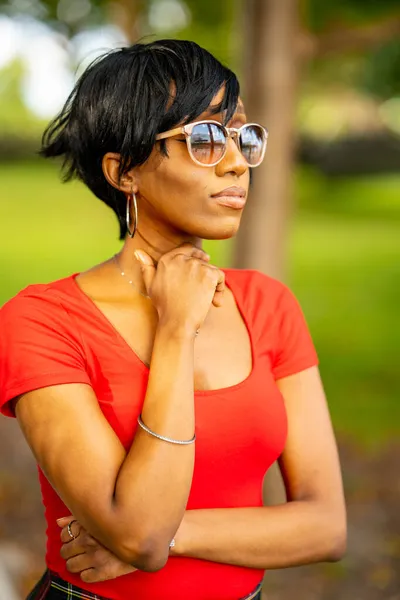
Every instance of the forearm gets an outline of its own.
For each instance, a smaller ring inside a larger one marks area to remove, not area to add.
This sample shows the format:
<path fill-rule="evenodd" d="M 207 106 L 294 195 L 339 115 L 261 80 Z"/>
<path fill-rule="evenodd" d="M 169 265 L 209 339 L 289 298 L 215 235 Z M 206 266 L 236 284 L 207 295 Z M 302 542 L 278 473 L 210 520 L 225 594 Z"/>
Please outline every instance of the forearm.
<path fill-rule="evenodd" d="M 319 503 L 310 501 L 295 501 L 284 505 L 269 507 L 194 510 L 186 512 L 176 538 L 176 545 L 172 552 L 176 556 L 184 556 L 235 565 L 261 569 L 270 569 L 287 567 L 328 560 L 337 560 L 343 553 L 345 532 L 338 530 L 335 519 L 328 509 L 324 509 Z"/>
<path fill-rule="evenodd" d="M 132 446 L 124 461 L 116 482 L 114 501 L 114 514 L 128 543 L 131 536 L 153 546 L 156 554 L 164 547 L 167 559 L 169 542 L 175 534 L 183 517 L 191 485 L 194 463 L 194 444 L 180 445 L 169 443 L 152 436 L 138 427 Z M 193 436 L 195 424 L 194 413 L 193 362 L 193 339 L 188 335 L 172 331 L 164 327 L 159 327 L 154 342 L 148 385 L 142 412 L 143 422 L 152 430 L 162 435 L 179 440 L 190 440 Z"/>

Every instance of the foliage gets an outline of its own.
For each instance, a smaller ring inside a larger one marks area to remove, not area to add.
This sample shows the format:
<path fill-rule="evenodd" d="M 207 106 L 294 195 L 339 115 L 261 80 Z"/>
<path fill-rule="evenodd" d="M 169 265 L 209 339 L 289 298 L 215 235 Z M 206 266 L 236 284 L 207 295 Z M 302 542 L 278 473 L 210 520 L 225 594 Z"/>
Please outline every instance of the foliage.
<path fill-rule="evenodd" d="M 191 19 L 189 25 L 183 30 L 175 32 L 176 37 L 183 39 L 192 39 L 209 50 L 221 61 L 229 66 L 234 68 L 238 61 L 238 45 L 235 37 L 234 24 L 235 14 L 234 9 L 236 4 L 230 0 L 203 0 L 201 3 L 196 0 L 185 0 L 191 14 Z"/>
<path fill-rule="evenodd" d="M 361 85 L 367 91 L 381 97 L 388 99 L 395 96 L 400 96 L 400 44 L 399 40 L 393 40 L 367 55 L 365 59 L 368 66 L 361 75 L 360 80 Z"/>
<path fill-rule="evenodd" d="M 24 68 L 22 62 L 17 59 L 0 71 L 0 79 L 1 83 L 0 90 L 0 129 L 2 137 L 13 135 L 17 135 L 23 132 L 24 138 L 28 138 L 32 137 L 39 138 L 43 129 L 44 123 L 35 117 L 27 108 L 23 102 L 21 95 L 21 80 Z"/>
<path fill-rule="evenodd" d="M 86 9 L 75 11 L 79 3 L 75 2 L 68 7 L 68 2 L 65 0 L 26 0 L 21 3 L 14 0 L 0 0 L 0 10 L 10 16 L 19 16 L 32 17 L 46 22 L 54 29 L 67 36 L 70 37 L 82 29 L 88 27 L 102 24 L 106 18 L 106 9 L 108 2 L 101 0 L 84 0 L 79 4 Z"/>
<path fill-rule="evenodd" d="M 384 17 L 391 13 L 398 13 L 399 7 L 398 0 L 330 0 L 321 2 L 321 0 L 309 0 L 307 3 L 307 19 L 309 26 L 312 31 L 322 31 L 333 25 L 342 24 L 355 25 Z"/>
<path fill-rule="evenodd" d="M 164 0 L 83 0 L 79 5 L 87 8 L 74 13 L 77 2 L 69 3 L 65 0 L 27 0 L 23 2 L 14 0 L 0 0 L 0 10 L 10 15 L 20 15 L 21 5 L 25 6 L 25 12 L 43 20 L 70 39 L 79 31 L 104 23 L 112 17 L 115 4 L 133 8 L 140 14 L 140 28 L 143 34 L 153 37 L 174 37 L 192 39 L 206 47 L 225 63 L 239 71 L 243 49 L 243 36 L 240 30 L 242 23 L 241 15 L 246 9 L 246 0 L 201 0 L 178 0 L 187 7 L 190 18 L 184 28 L 153 33 L 149 23 L 149 12 Z M 339 82 L 347 86 L 357 86 L 368 92 L 385 99 L 400 93 L 400 43 L 395 40 L 383 44 L 376 50 L 347 54 L 340 51 L 326 59 L 314 62 L 308 72 L 310 80 L 323 85 Z M 304 30 L 316 35 L 344 28 L 356 28 L 363 24 L 398 15 L 399 11 L 398 0 L 332 0 L 324 2 L 317 0 L 299 0 L 301 9 Z M 21 102 L 18 98 L 15 111 L 18 115 L 19 130 L 25 130 L 27 116 L 20 111 Z M 11 94 L 0 88 L 0 103 L 14 104 L 15 92 Z M 8 74 L 1 73 L 1 79 L 7 78 Z"/>
<path fill-rule="evenodd" d="M 400 324 L 396 316 L 397 310 L 398 283 L 400 275 L 400 250 L 398 242 L 398 230 L 400 218 L 399 186 L 400 180 L 398 176 L 327 179 L 310 170 L 301 169 L 298 173 L 296 191 L 300 209 L 295 220 L 290 245 L 290 254 L 292 262 L 292 284 L 304 306 L 321 360 L 321 371 L 327 391 L 334 422 L 340 431 L 373 446 L 382 442 L 385 435 L 394 439 L 398 431 L 393 419 L 400 416 L 396 389 L 397 369 L 395 357 L 397 342 L 400 336 Z"/>

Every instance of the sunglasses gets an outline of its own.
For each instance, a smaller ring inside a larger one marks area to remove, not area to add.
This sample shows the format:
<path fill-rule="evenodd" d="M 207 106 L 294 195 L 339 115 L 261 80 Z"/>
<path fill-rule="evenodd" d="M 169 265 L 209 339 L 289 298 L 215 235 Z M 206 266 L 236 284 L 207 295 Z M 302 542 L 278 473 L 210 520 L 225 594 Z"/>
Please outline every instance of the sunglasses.
<path fill-rule="evenodd" d="M 195 163 L 201 166 L 212 167 L 218 164 L 226 155 L 228 139 L 232 138 L 246 161 L 249 167 L 256 167 L 260 165 L 264 157 L 267 145 L 268 133 L 266 129 L 260 125 L 255 123 L 246 124 L 239 128 L 227 128 L 219 122 L 211 120 L 203 120 L 182 126 L 156 135 L 156 141 L 179 135 L 184 135 L 190 156 Z"/>

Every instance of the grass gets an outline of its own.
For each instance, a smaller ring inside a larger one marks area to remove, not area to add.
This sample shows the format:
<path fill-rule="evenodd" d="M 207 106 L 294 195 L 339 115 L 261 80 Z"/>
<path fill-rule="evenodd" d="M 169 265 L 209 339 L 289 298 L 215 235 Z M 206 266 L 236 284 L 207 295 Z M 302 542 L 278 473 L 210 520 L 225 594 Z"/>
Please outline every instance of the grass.
<path fill-rule="evenodd" d="M 294 223 L 290 246 L 291 268 L 291 283 L 305 310 L 321 361 L 321 371 L 328 396 L 333 420 L 338 431 L 374 449 L 399 436 L 400 428 L 400 406 L 398 394 L 398 342 L 400 338 L 400 322 L 398 318 L 398 302 L 400 287 L 400 176 L 325 179 L 311 171 L 301 170 L 297 178 L 297 190 L 299 209 Z"/>
<path fill-rule="evenodd" d="M 303 214 L 296 220 L 291 244 L 292 266 L 292 286 L 304 306 L 321 361 L 321 371 L 328 394 L 332 415 L 337 428 L 370 445 L 378 445 L 399 433 L 400 407 L 396 382 L 398 371 L 396 352 L 400 335 L 398 313 L 399 249 L 397 223 L 388 223 L 351 220 L 342 215 L 332 216 Z"/>
<path fill-rule="evenodd" d="M 395 438 L 400 433 L 400 405 L 396 383 L 398 372 L 396 353 L 400 336 L 398 305 L 400 258 L 399 230 L 400 210 L 400 178 L 395 176 L 328 180 L 309 170 L 298 170 L 296 191 L 299 208 L 293 222 L 289 251 L 291 271 L 289 283 L 303 306 L 321 361 L 321 370 L 331 409 L 334 424 L 338 432 L 367 447 L 376 448 Z M 78 183 L 61 186 L 54 166 L 39 162 L 0 164 L 0 305 L 28 283 L 49 281 L 86 268 L 108 257 L 119 249 L 117 224 L 113 214 Z M 214 262 L 225 266 L 229 252 L 226 243 L 208 244 Z"/>

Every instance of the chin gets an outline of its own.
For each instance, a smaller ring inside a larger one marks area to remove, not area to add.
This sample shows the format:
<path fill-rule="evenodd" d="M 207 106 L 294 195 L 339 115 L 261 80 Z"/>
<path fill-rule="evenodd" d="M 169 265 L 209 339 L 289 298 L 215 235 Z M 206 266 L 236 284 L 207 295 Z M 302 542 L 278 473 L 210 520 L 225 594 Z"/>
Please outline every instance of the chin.
<path fill-rule="evenodd" d="M 199 232 L 197 235 L 199 237 L 206 240 L 223 240 L 228 239 L 234 237 L 237 233 L 240 225 L 240 221 L 235 221 L 235 222 L 225 224 L 221 223 L 212 228 L 208 227 Z"/>

